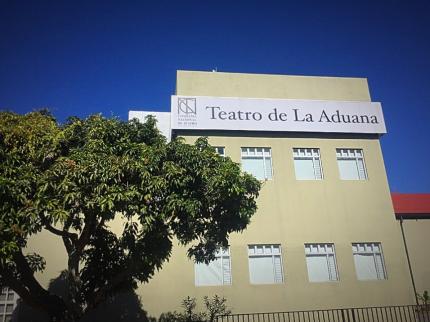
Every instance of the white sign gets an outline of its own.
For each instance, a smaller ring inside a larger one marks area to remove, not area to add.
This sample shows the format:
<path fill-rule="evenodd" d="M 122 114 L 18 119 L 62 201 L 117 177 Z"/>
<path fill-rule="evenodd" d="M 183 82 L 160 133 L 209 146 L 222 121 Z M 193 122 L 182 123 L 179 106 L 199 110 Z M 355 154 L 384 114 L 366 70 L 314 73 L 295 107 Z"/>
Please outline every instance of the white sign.
<path fill-rule="evenodd" d="M 171 96 L 171 123 L 172 129 L 230 130 L 261 131 L 324 132 L 351 133 L 373 133 L 384 134 L 386 130 L 381 104 L 376 102 L 332 101 L 302 100 L 278 99 L 228 98 L 220 97 L 191 96 Z"/>

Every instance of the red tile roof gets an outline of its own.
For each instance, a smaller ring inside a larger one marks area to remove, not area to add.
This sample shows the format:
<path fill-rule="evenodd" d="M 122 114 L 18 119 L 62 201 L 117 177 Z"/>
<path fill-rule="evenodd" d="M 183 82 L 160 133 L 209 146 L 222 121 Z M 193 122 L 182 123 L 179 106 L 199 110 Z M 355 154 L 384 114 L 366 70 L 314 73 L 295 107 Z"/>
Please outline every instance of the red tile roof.
<path fill-rule="evenodd" d="M 395 193 L 391 193 L 394 209 L 396 216 L 399 217 L 405 215 L 404 218 L 411 217 L 426 217 L 430 218 L 430 194 L 413 194 Z"/>

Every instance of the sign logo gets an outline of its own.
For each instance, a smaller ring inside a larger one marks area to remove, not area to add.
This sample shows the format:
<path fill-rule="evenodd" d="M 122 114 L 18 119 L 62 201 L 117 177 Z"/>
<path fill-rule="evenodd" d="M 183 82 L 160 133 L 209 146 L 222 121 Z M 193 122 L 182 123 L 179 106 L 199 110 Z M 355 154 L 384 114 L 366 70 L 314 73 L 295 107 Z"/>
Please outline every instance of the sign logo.
<path fill-rule="evenodd" d="M 178 115 L 184 115 L 191 116 L 192 114 L 196 115 L 196 98 L 178 98 Z"/>
<path fill-rule="evenodd" d="M 186 127 L 192 127 L 190 128 L 197 126 L 197 99 L 195 98 L 183 97 L 178 97 L 178 103 L 177 110 L 178 114 L 177 117 L 178 121 L 178 125 L 180 125 Z"/>

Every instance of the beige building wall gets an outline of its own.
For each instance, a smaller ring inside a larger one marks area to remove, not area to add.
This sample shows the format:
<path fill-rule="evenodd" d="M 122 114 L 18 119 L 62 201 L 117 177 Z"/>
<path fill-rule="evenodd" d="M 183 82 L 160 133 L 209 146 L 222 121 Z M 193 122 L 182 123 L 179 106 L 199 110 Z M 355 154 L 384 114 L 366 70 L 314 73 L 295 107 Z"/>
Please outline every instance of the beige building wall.
<path fill-rule="evenodd" d="M 177 71 L 176 90 L 176 95 L 234 97 L 286 99 L 334 100 L 347 101 L 371 101 L 370 95 L 366 78 L 330 77 L 295 76 L 287 75 L 274 75 L 235 73 L 212 72 L 186 71 Z"/>
<path fill-rule="evenodd" d="M 264 182 L 258 202 L 259 208 L 248 229 L 241 234 L 235 234 L 230 237 L 232 272 L 232 285 L 209 287 L 196 287 L 194 280 L 194 263 L 186 257 L 186 248 L 175 247 L 171 258 L 149 283 L 141 285 L 137 291 L 145 308 L 153 317 L 167 311 L 180 310 L 180 302 L 187 296 L 196 297 L 201 305 L 203 296 L 216 294 L 226 297 L 234 313 L 259 312 L 405 304 L 413 303 L 414 299 L 399 225 L 394 216 L 379 139 L 375 136 L 346 135 L 290 134 L 248 132 L 238 136 L 211 131 L 210 143 L 216 146 L 225 146 L 226 155 L 240 164 L 240 147 L 271 147 L 274 179 Z M 177 95 L 237 97 L 308 99 L 352 101 L 371 101 L 366 79 L 356 78 L 314 77 L 177 71 Z M 255 285 L 250 284 L 247 244 L 281 244 L 284 278 L 283 284 Z M 304 243 L 335 243 L 339 282 L 312 283 L 308 281 L 304 249 Z M 378 242 L 382 244 L 388 278 L 384 280 L 368 281 L 357 281 L 351 246 L 352 242 Z M 43 233 L 31 239 L 28 251 L 36 250 L 47 260 L 47 270 L 38 276 L 46 287 L 51 278 L 57 277 L 66 264 L 66 254 L 61 240 L 48 233 Z M 413 267 L 416 275 L 417 284 L 429 288 L 428 261 L 421 261 L 420 246 L 429 242 L 428 232 L 430 220 L 423 225 L 410 221 L 405 223 L 405 229 L 410 247 L 411 256 L 416 262 Z M 363 149 L 369 180 L 359 181 L 340 181 L 335 149 L 343 147 Z M 320 148 L 324 179 L 320 181 L 298 181 L 295 177 L 292 148 Z M 205 132 L 181 132 L 191 142 Z"/>
<path fill-rule="evenodd" d="M 42 272 L 37 272 L 35 275 L 37 279 L 43 287 L 48 288 L 50 281 L 58 277 L 61 273 L 61 272 L 67 268 L 67 254 L 65 247 L 61 238 L 51 233 L 46 230 L 42 230 L 41 232 L 31 237 L 28 242 L 26 251 L 29 253 L 36 253 L 42 256 L 46 262 L 46 269 Z"/>
<path fill-rule="evenodd" d="M 430 291 L 430 253 L 427 248 L 430 243 L 430 219 L 420 219 L 416 220 L 410 219 L 404 219 L 403 224 L 404 232 L 410 258 L 412 271 L 414 276 L 417 292 L 422 295 L 425 290 Z"/>
<path fill-rule="evenodd" d="M 146 310 L 155 316 L 163 312 L 180 309 L 180 301 L 187 296 L 196 297 L 201 303 L 203 296 L 216 294 L 226 297 L 234 313 L 261 312 L 347 307 L 410 304 L 414 298 L 399 228 L 394 216 L 379 139 L 375 136 L 328 135 L 272 134 L 251 132 L 240 135 L 211 131 L 210 144 L 217 146 L 225 146 L 226 155 L 239 163 L 241 147 L 271 147 L 274 179 L 264 182 L 258 202 L 259 208 L 248 229 L 241 234 L 232 234 L 230 241 L 232 272 L 232 285 L 209 287 L 196 287 L 194 283 L 194 263 L 186 258 L 185 248 L 176 247 L 170 260 L 149 283 L 140 287 L 139 291 Z M 371 101 L 366 79 L 354 78 L 314 77 L 177 71 L 177 95 L 332 100 Z M 248 244 L 281 244 L 284 278 L 283 284 L 255 285 L 250 284 L 247 248 Z M 304 249 L 304 243 L 335 243 L 339 281 L 334 282 L 312 283 L 308 281 Z M 352 242 L 381 242 L 388 278 L 384 280 L 366 281 L 357 280 L 351 246 Z M 369 180 L 357 181 L 340 181 L 335 149 L 344 147 L 363 149 Z M 293 148 L 320 148 L 324 178 L 320 181 L 296 181 L 293 159 Z M 205 135 L 204 131 L 197 133 L 183 131 L 179 133 L 192 143 L 199 135 Z"/>

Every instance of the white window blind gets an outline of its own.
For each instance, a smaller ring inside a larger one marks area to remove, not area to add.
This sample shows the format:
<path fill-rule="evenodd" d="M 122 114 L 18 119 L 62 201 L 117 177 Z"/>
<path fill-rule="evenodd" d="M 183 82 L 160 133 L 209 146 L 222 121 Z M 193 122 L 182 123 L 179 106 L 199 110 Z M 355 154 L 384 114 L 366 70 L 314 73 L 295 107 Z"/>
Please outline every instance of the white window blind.
<path fill-rule="evenodd" d="M 299 180 L 322 180 L 322 171 L 320 154 L 319 149 L 315 148 L 294 148 L 293 151 L 295 169 L 296 179 Z"/>
<path fill-rule="evenodd" d="M 211 261 L 209 264 L 201 263 L 195 263 L 195 286 L 207 286 L 226 285 L 230 285 L 232 282 L 231 270 L 230 249 L 225 249 L 217 251 L 215 260 Z"/>
<path fill-rule="evenodd" d="M 280 245 L 249 245 L 248 248 L 250 278 L 251 284 L 274 284 L 283 283 L 283 272 L 281 250 Z"/>
<path fill-rule="evenodd" d="M 242 169 L 247 172 L 255 176 L 257 179 L 262 180 L 272 179 L 272 163 L 271 150 L 270 148 L 250 147 L 241 148 L 241 157 Z"/>
<path fill-rule="evenodd" d="M 352 245 L 354 261 L 357 275 L 358 280 L 381 280 L 387 278 L 381 245 L 380 243 L 353 243 Z"/>
<path fill-rule="evenodd" d="M 336 262 L 335 251 L 334 244 L 305 244 L 305 253 L 308 272 L 308 277 L 310 282 L 315 282 L 338 281 L 338 274 Z"/>
<path fill-rule="evenodd" d="M 367 174 L 364 161 L 363 151 L 360 149 L 336 149 L 336 153 L 339 170 L 341 180 L 367 180 Z"/>

